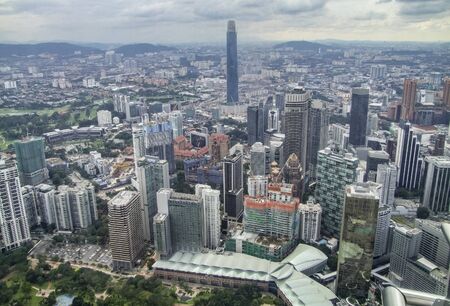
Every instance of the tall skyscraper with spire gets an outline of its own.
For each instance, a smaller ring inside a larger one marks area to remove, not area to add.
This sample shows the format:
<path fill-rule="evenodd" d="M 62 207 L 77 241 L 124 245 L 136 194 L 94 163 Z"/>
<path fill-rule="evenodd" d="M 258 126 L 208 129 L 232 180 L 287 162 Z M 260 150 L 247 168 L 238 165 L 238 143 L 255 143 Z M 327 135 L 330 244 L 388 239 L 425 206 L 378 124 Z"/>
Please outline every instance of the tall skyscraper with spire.
<path fill-rule="evenodd" d="M 235 21 L 229 20 L 227 28 L 227 103 L 236 103 L 239 101 L 238 92 L 238 69 L 237 46 L 237 34 L 236 30 Z"/>

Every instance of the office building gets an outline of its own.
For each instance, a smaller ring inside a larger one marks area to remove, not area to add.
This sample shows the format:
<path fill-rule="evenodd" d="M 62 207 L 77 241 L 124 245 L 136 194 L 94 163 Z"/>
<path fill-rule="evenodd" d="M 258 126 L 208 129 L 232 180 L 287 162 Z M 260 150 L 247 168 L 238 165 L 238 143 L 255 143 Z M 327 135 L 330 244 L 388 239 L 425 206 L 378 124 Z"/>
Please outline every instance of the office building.
<path fill-rule="evenodd" d="M 247 180 L 247 183 L 248 195 L 252 197 L 265 197 L 267 196 L 268 178 L 265 176 L 249 176 Z"/>
<path fill-rule="evenodd" d="M 310 109 L 309 110 L 308 128 L 307 161 L 307 168 L 310 169 L 309 173 L 311 177 L 315 177 L 315 171 L 317 163 L 317 155 L 318 151 L 323 149 L 327 146 L 328 138 L 329 114 L 326 106 L 326 102 L 321 100 L 312 100 Z"/>
<path fill-rule="evenodd" d="M 423 237 L 423 231 L 417 228 L 412 229 L 405 227 L 397 226 L 394 232 L 392 248 L 390 259 L 390 266 L 389 279 L 397 286 L 402 288 L 416 290 L 443 296 L 446 295 L 448 279 L 447 278 L 447 267 L 443 268 L 438 266 L 420 253 Z M 427 245 L 433 245 L 429 243 Z"/>
<path fill-rule="evenodd" d="M 450 78 L 446 78 L 444 81 L 443 92 L 443 104 L 448 108 L 446 109 L 450 109 Z"/>
<path fill-rule="evenodd" d="M 415 221 L 415 228 L 422 230 L 422 236 L 419 250 L 420 254 L 433 263 L 440 267 L 446 268 L 449 267 L 450 261 L 450 246 L 447 241 L 443 233 L 442 228 L 442 223 L 431 220 L 425 219 L 420 219 L 416 218 Z"/>
<path fill-rule="evenodd" d="M 172 126 L 173 135 L 173 139 L 177 138 L 175 137 L 183 136 L 183 113 L 182 115 L 181 111 L 171 111 L 169 115 L 169 120 Z"/>
<path fill-rule="evenodd" d="M 142 125 L 137 125 L 139 126 L 133 126 L 132 129 L 133 148 L 134 156 L 135 168 L 137 167 L 137 163 L 139 159 L 145 156 L 146 152 L 145 138 L 145 134 L 144 129 Z"/>
<path fill-rule="evenodd" d="M 153 241 L 153 235 L 152 231 L 153 223 L 153 217 L 158 213 L 157 204 L 157 192 L 162 188 L 170 188 L 169 175 L 169 166 L 166 160 L 161 160 L 157 157 L 153 156 L 146 156 L 139 159 L 137 163 L 136 173 L 140 196 L 140 203 L 144 232 L 144 238 L 148 241 Z"/>
<path fill-rule="evenodd" d="M 229 221 L 236 221 L 242 216 L 243 208 L 243 174 L 242 155 L 238 150 L 232 155 L 227 156 L 223 161 L 223 192 L 224 208 L 224 212 L 226 216 Z"/>
<path fill-rule="evenodd" d="M 259 142 L 255 142 L 251 147 L 250 152 L 250 171 L 251 175 L 256 176 L 264 176 L 267 174 L 266 171 L 266 164 L 267 166 L 266 157 L 266 148 L 263 144 Z"/>
<path fill-rule="evenodd" d="M 153 223 L 154 241 L 155 249 L 161 258 L 168 258 L 172 253 L 172 246 L 171 237 L 170 222 L 168 214 L 161 213 L 157 213 L 153 219 Z"/>
<path fill-rule="evenodd" d="M 211 189 L 211 187 L 207 185 L 195 185 L 196 195 L 201 197 L 203 202 L 203 231 L 204 243 L 203 245 L 205 248 L 214 249 L 218 247 L 220 243 L 220 227 L 221 223 L 220 212 L 220 191 L 218 190 Z"/>
<path fill-rule="evenodd" d="M 169 173 L 174 173 L 175 169 L 175 161 L 173 141 L 173 136 L 171 124 L 168 122 L 163 122 L 161 123 L 155 123 L 149 126 L 144 126 L 145 134 L 146 155 L 155 156 L 159 157 L 159 159 L 167 161 L 169 166 Z"/>
<path fill-rule="evenodd" d="M 227 76 L 227 103 L 239 103 L 238 88 L 238 65 L 237 42 L 237 35 L 235 21 L 229 20 L 227 28 Z"/>
<path fill-rule="evenodd" d="M 440 133 L 436 135 L 435 134 L 434 146 L 433 155 L 436 156 L 443 156 L 445 153 L 446 137 L 445 133 Z"/>
<path fill-rule="evenodd" d="M 98 126 L 108 126 L 112 125 L 112 115 L 110 111 L 106 110 L 100 110 L 98 111 L 97 112 L 97 118 Z"/>
<path fill-rule="evenodd" d="M 45 181 L 48 177 L 48 171 L 46 167 L 45 157 L 44 148 L 45 150 L 44 140 L 41 136 L 36 138 L 28 138 L 23 140 L 17 141 L 14 144 L 17 162 L 18 169 L 20 174 L 21 183 L 24 185 L 31 185 L 35 186 Z"/>
<path fill-rule="evenodd" d="M 425 179 L 423 201 L 423 206 L 427 207 L 432 211 L 436 213 L 441 212 L 446 213 L 450 213 L 450 157 L 442 156 L 427 156 L 425 159 Z"/>
<path fill-rule="evenodd" d="M 8 160 L 0 159 L 0 231 L 1 235 L 0 246 L 0 250 L 10 250 L 18 247 L 30 241 L 31 240 L 28 221 L 21 191 L 21 187 L 18 169 L 16 163 L 12 160 Z"/>
<path fill-rule="evenodd" d="M 300 216 L 300 229 L 299 236 L 300 240 L 308 243 L 313 241 L 317 241 L 321 238 L 320 234 L 322 213 L 322 209 L 320 204 L 312 202 L 314 201 L 309 201 L 305 204 L 300 204 L 298 208 Z"/>
<path fill-rule="evenodd" d="M 354 183 L 356 179 L 358 164 L 358 159 L 348 152 L 344 155 L 333 152 L 329 147 L 318 152 L 317 177 L 317 182 L 315 194 L 315 198 L 322 208 L 322 232 L 335 238 L 339 237 L 344 203 L 344 194 L 345 186 Z"/>
<path fill-rule="evenodd" d="M 352 297 L 361 302 L 366 300 L 369 292 L 375 240 L 379 203 L 378 184 L 369 182 L 370 183 L 360 183 L 347 186 L 345 192 L 345 200 L 342 223 L 338 260 L 336 295 L 342 298 Z"/>
<path fill-rule="evenodd" d="M 255 142 L 264 142 L 264 117 L 265 117 L 263 104 L 261 103 L 258 105 L 252 105 L 247 107 L 247 125 L 248 143 L 251 147 Z"/>
<path fill-rule="evenodd" d="M 352 102 L 350 116 L 350 124 L 349 143 L 354 146 L 366 146 L 366 135 L 367 121 L 369 98 L 369 90 L 364 88 L 352 88 Z"/>
<path fill-rule="evenodd" d="M 384 151 L 378 151 L 370 150 L 367 154 L 366 170 L 365 175 L 365 180 L 369 180 L 375 182 L 378 169 L 378 165 L 384 164 L 388 164 L 390 159 L 390 157 L 388 153 Z"/>
<path fill-rule="evenodd" d="M 414 134 L 411 128 L 411 124 L 408 122 L 400 126 L 398 130 L 396 154 L 395 163 L 398 169 L 397 186 L 411 190 L 418 189 L 420 183 L 423 160 L 420 156 L 420 143 L 418 135 Z"/>
<path fill-rule="evenodd" d="M 381 205 L 386 205 L 392 207 L 394 203 L 397 178 L 397 168 L 394 164 L 390 163 L 388 164 L 382 164 L 378 165 L 377 170 L 376 182 L 382 186 L 380 192 L 380 201 Z"/>
<path fill-rule="evenodd" d="M 199 252 L 203 248 L 204 242 L 204 221 L 203 202 L 201 197 L 199 196 L 183 193 L 171 192 L 168 201 L 168 212 L 170 223 L 171 239 L 173 252 L 181 251 L 194 252 Z"/>
<path fill-rule="evenodd" d="M 381 205 L 378 210 L 378 214 L 377 221 L 376 231 L 373 256 L 376 258 L 377 257 L 387 254 L 388 250 L 388 245 L 390 225 L 391 215 L 391 209 L 389 206 Z"/>
<path fill-rule="evenodd" d="M 108 202 L 109 234 L 109 245 L 111 250 L 112 258 L 113 270 L 131 270 L 136 264 L 139 258 L 143 255 L 144 249 L 144 233 L 142 221 L 142 215 L 140 209 L 140 204 L 139 193 L 131 191 L 122 191 Z"/>
<path fill-rule="evenodd" d="M 410 121 L 411 123 L 414 119 L 414 115 L 415 107 L 417 92 L 417 81 L 412 79 L 405 79 L 404 82 L 403 90 L 403 94 L 401 108 L 401 120 L 406 121 Z"/>
<path fill-rule="evenodd" d="M 311 99 L 311 94 L 302 88 L 296 88 L 286 94 L 285 99 L 284 130 L 285 134 L 284 151 L 284 156 L 289 157 L 292 153 L 296 154 L 306 174 L 308 170 L 307 159 L 308 125 L 309 110 Z"/>

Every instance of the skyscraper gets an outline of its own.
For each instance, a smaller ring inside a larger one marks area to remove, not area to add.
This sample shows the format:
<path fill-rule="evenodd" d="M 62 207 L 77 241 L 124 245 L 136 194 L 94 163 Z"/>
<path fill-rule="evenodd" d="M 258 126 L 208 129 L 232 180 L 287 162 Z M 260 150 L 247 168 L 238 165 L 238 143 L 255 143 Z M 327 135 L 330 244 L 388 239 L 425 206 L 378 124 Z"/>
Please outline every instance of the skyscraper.
<path fill-rule="evenodd" d="M 203 248 L 204 240 L 204 236 L 203 228 L 204 224 L 203 219 L 203 207 L 202 198 L 198 196 L 184 193 L 171 192 L 168 202 L 172 248 L 173 252 L 181 251 L 194 252 L 198 252 Z"/>
<path fill-rule="evenodd" d="M 266 148 L 263 144 L 259 142 L 255 142 L 251 147 L 250 152 L 250 166 L 251 174 L 254 176 L 262 176 L 266 175 Z"/>
<path fill-rule="evenodd" d="M 259 105 L 252 105 L 247 107 L 247 123 L 248 143 L 250 146 L 257 142 L 264 142 L 264 109 L 262 105 Z"/>
<path fill-rule="evenodd" d="M 181 111 L 171 111 L 169 115 L 169 119 L 171 123 L 173 131 L 173 137 L 175 140 L 175 138 L 183 135 L 183 113 L 182 115 Z"/>
<path fill-rule="evenodd" d="M 157 157 L 153 156 L 146 156 L 139 159 L 137 163 L 136 174 L 139 187 L 143 225 L 144 231 L 144 238 L 149 241 L 153 241 L 152 228 L 153 218 L 158 211 L 157 206 L 157 193 L 160 188 L 170 188 L 169 177 L 169 167 L 166 160 L 161 160 Z"/>
<path fill-rule="evenodd" d="M 133 126 L 132 129 L 133 148 L 134 156 L 135 167 L 137 167 L 137 163 L 140 158 L 144 156 L 145 156 L 146 151 L 145 140 L 145 135 L 144 128 L 141 124 L 137 126 Z"/>
<path fill-rule="evenodd" d="M 416 80 L 409 79 L 405 79 L 404 81 L 403 92 L 402 105 L 401 120 L 406 121 L 412 121 L 414 120 L 414 116 L 416 97 L 417 84 Z"/>
<path fill-rule="evenodd" d="M 443 92 L 443 103 L 450 111 L 450 78 L 446 78 L 444 81 Z"/>
<path fill-rule="evenodd" d="M 397 175 L 397 167 L 393 164 L 380 164 L 377 168 L 377 173 L 376 182 L 381 185 L 380 199 L 381 205 L 386 205 L 392 207 L 394 203 L 394 199 L 396 187 Z"/>
<path fill-rule="evenodd" d="M 238 89 L 238 66 L 237 43 L 237 37 L 236 26 L 234 21 L 230 20 L 227 27 L 227 103 L 235 103 L 239 102 Z"/>
<path fill-rule="evenodd" d="M 311 99 L 309 92 L 302 88 L 297 88 L 287 93 L 285 97 L 285 136 L 284 151 L 283 153 L 285 157 L 289 157 L 293 153 L 295 153 L 300 161 L 300 163 L 306 173 L 308 170 L 306 160 L 307 162 L 307 150 L 308 128 L 308 113 Z"/>
<path fill-rule="evenodd" d="M 337 238 L 340 234 L 344 201 L 345 186 L 356 182 L 356 172 L 358 165 L 358 159 L 349 153 L 343 155 L 332 152 L 330 148 L 327 148 L 318 152 L 317 177 L 317 182 L 315 198 L 321 206 L 323 211 L 322 218 L 322 231 L 326 234 L 331 235 Z"/>
<path fill-rule="evenodd" d="M 420 155 L 420 144 L 418 136 L 414 134 L 411 128 L 411 124 L 408 122 L 401 125 L 398 130 L 396 154 L 395 163 L 398 169 L 397 183 L 397 187 L 400 187 L 408 189 L 417 189 L 419 186 L 421 175 L 421 170 L 423 161 Z"/>
<path fill-rule="evenodd" d="M 122 191 L 108 202 L 109 234 L 109 243 L 112 255 L 113 270 L 129 270 L 133 268 L 144 251 L 144 235 L 140 205 L 139 193 L 131 191 Z"/>
<path fill-rule="evenodd" d="M 224 207 L 224 211 L 229 221 L 236 221 L 242 216 L 243 210 L 243 174 L 242 155 L 238 150 L 235 153 L 226 157 L 223 162 L 223 191 Z"/>
<path fill-rule="evenodd" d="M 376 231 L 374 249 L 374 257 L 378 257 L 383 255 L 388 252 L 388 238 L 390 226 L 391 214 L 391 210 L 389 206 L 384 205 L 379 207 L 378 214 Z"/>
<path fill-rule="evenodd" d="M 13 249 L 22 245 L 30 240 L 29 224 L 27 218 L 21 190 L 21 186 L 17 167 L 14 161 L 0 159 L 0 230 L 1 234 L 0 247 L 1 250 L 8 250 Z"/>
<path fill-rule="evenodd" d="M 432 211 L 436 213 L 441 212 L 446 213 L 450 213 L 450 157 L 442 156 L 427 156 L 425 159 L 426 170 L 425 177 L 425 183 L 423 199 L 423 205 L 427 207 Z"/>
<path fill-rule="evenodd" d="M 168 214 L 161 213 L 157 213 L 153 219 L 153 225 L 154 239 L 155 249 L 162 258 L 168 258 L 172 253 L 171 233 L 170 226 L 170 222 Z"/>
<path fill-rule="evenodd" d="M 379 202 L 379 198 L 377 189 L 380 185 L 371 182 L 367 183 L 360 183 L 347 186 L 345 193 L 345 200 L 342 223 L 338 261 L 336 295 L 342 298 L 352 297 L 360 301 L 365 301 L 368 296 L 369 291 L 373 257 L 377 222 Z"/>
<path fill-rule="evenodd" d="M 286 183 L 292 184 L 294 189 L 293 192 L 294 196 L 297 197 L 302 198 L 304 188 L 304 174 L 302 166 L 296 154 L 292 153 L 286 161 L 285 165 L 283 166 L 282 171 L 283 178 Z"/>
<path fill-rule="evenodd" d="M 352 102 L 350 116 L 350 130 L 349 143 L 355 146 L 365 146 L 366 142 L 366 137 L 367 119 L 369 99 L 369 90 L 364 88 L 352 88 Z"/>
<path fill-rule="evenodd" d="M 310 171 L 311 176 L 315 177 L 315 171 L 317 163 L 317 155 L 318 151 L 323 149 L 327 146 L 328 136 L 329 114 L 326 105 L 326 101 L 316 100 L 312 100 L 310 109 L 309 110 L 308 129 L 308 133 L 307 164 Z"/>
<path fill-rule="evenodd" d="M 45 181 L 48 177 L 48 171 L 46 167 L 45 155 L 44 150 L 44 139 L 40 137 L 35 138 L 28 138 L 24 140 L 16 141 L 14 144 L 16 155 L 17 163 L 20 175 L 21 181 L 23 185 L 31 185 L 35 186 Z"/>

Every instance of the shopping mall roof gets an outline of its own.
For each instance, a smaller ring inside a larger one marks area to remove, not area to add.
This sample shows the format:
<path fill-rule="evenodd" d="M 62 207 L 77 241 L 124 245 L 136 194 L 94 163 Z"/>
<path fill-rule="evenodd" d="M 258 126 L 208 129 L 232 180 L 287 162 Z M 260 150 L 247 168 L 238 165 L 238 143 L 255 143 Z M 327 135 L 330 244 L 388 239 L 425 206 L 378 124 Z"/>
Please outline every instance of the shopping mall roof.
<path fill-rule="evenodd" d="M 180 252 L 175 253 L 170 259 L 164 260 L 158 260 L 153 267 L 157 269 L 169 270 L 190 273 L 204 274 L 227 278 L 239 278 L 265 282 L 274 281 L 286 297 L 291 301 L 292 305 L 309 306 L 331 306 L 336 297 L 332 291 L 297 270 L 313 265 L 315 261 L 310 259 L 318 256 L 321 264 L 324 256 L 326 257 L 321 251 L 309 246 L 301 245 L 281 263 L 273 262 L 248 255 L 239 253 L 228 252 L 222 253 L 208 252 L 202 253 Z"/>

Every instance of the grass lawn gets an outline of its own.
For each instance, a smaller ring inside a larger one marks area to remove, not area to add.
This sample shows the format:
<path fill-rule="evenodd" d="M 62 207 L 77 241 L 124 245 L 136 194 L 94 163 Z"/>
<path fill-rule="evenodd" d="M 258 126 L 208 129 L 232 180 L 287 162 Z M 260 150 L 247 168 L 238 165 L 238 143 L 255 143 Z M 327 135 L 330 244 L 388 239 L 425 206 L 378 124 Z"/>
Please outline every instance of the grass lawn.
<path fill-rule="evenodd" d="M 54 111 L 61 112 L 69 111 L 70 105 L 66 105 L 64 106 L 53 108 L 33 109 L 25 109 L 17 108 L 19 109 L 13 108 L 0 108 L 0 116 L 5 116 L 22 115 L 27 114 L 36 113 L 39 115 L 48 114 L 46 115 L 51 115 Z"/>

